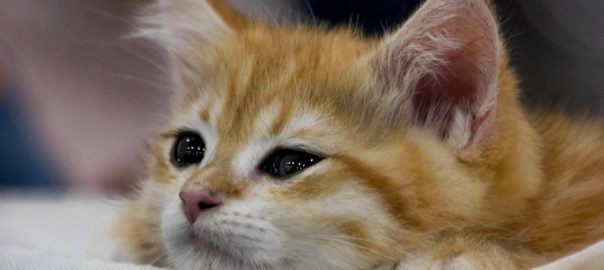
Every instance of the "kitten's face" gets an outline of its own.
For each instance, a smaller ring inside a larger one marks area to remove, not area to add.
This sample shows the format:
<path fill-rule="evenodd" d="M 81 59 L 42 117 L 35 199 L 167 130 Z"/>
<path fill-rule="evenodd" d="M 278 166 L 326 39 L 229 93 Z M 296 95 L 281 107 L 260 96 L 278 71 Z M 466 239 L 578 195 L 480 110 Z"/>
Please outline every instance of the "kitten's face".
<path fill-rule="evenodd" d="M 250 41 L 224 49 L 206 69 L 215 70 L 215 75 L 204 78 L 202 89 L 190 88 L 190 97 L 179 106 L 155 153 L 154 180 L 158 182 L 158 195 L 161 199 L 161 234 L 173 263 L 192 270 L 191 265 L 211 265 L 218 269 L 239 269 L 244 265 L 272 269 L 293 269 L 301 264 L 303 269 L 366 268 L 379 261 L 371 257 L 395 260 L 401 253 L 392 243 L 402 232 L 396 219 L 382 200 L 381 191 L 372 186 L 387 179 L 380 179 L 382 172 L 367 163 L 374 157 L 376 165 L 388 166 L 371 140 L 375 133 L 355 128 L 355 119 L 349 119 L 348 111 L 352 110 L 354 90 L 362 87 L 359 74 L 351 67 L 368 45 L 332 48 L 325 42 L 314 47 L 306 44 L 321 42 L 313 35 L 302 33 L 286 49 L 264 44 L 254 45 Z M 223 200 L 220 206 L 202 212 L 191 226 L 187 220 L 179 193 L 184 186 L 196 182 Z M 205 150 L 202 160 L 181 167 L 174 161 L 175 145 L 184 134 L 200 136 Z M 305 168 L 287 165 L 287 161 L 304 164 Z M 274 43 L 288 42 L 289 36 L 283 36 Z M 296 46 L 297 53 L 291 53 L 292 46 Z"/>
<path fill-rule="evenodd" d="M 396 44 L 407 42 L 414 23 L 409 28 L 392 37 L 387 47 L 377 41 L 366 40 L 347 31 L 329 32 L 303 29 L 291 30 L 255 25 L 224 38 L 179 62 L 179 76 L 183 93 L 168 126 L 155 145 L 150 167 L 150 179 L 143 191 L 157 212 L 160 237 L 170 263 L 180 269 L 367 269 L 400 260 L 405 254 L 429 242 L 425 232 L 454 224 L 454 220 L 473 219 L 481 209 L 478 203 L 485 194 L 486 185 L 472 180 L 475 175 L 456 160 L 460 142 L 467 148 L 479 137 L 480 125 L 452 123 L 466 116 L 459 110 L 448 112 L 438 110 L 414 111 L 412 107 L 423 109 L 433 101 L 431 93 L 417 102 L 392 88 L 415 86 L 426 88 L 441 86 L 437 84 L 427 85 L 414 59 L 401 60 L 405 66 L 394 68 L 396 57 L 416 57 L 408 52 L 396 54 Z M 483 93 L 457 93 L 452 95 L 451 107 L 464 103 L 466 96 L 473 102 L 491 96 Z M 188 203 L 182 193 L 209 194 L 212 203 Z M 450 78 L 454 85 L 460 77 L 473 75 L 471 68 Z M 437 0 L 432 2 L 424 13 L 443 6 Z M 467 110 L 483 110 L 485 106 L 477 105 Z M 493 86 L 481 78 L 476 84 Z M 471 52 L 463 51 L 471 58 L 478 57 Z M 399 72 L 417 72 L 406 77 Z M 413 127 L 419 121 L 426 121 L 425 125 Z M 402 76 L 406 81 L 400 81 L 392 76 Z M 478 123 L 488 123 L 488 115 Z M 486 7 L 479 5 L 480 12 L 485 13 Z"/>

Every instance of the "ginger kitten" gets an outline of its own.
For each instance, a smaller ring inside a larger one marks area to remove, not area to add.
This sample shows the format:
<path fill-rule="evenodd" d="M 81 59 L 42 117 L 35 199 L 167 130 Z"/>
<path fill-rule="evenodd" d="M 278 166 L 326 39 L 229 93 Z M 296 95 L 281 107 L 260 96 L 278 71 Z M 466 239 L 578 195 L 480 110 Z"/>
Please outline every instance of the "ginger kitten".
<path fill-rule="evenodd" d="M 576 251 L 604 237 L 604 129 L 601 123 L 571 120 L 560 114 L 527 114 L 519 104 L 516 78 L 510 66 L 490 7 L 482 0 L 427 0 L 411 18 L 396 31 L 382 39 L 368 39 L 350 29 L 327 30 L 323 28 L 275 26 L 244 19 L 217 0 L 156 0 L 143 22 L 142 35 L 156 40 L 170 55 L 177 96 L 171 118 L 154 143 L 148 164 L 147 181 L 142 183 L 138 197 L 127 205 L 116 230 L 128 253 L 138 261 L 182 269 L 368 269 L 394 267 L 401 269 L 507 269 L 532 267 Z"/>

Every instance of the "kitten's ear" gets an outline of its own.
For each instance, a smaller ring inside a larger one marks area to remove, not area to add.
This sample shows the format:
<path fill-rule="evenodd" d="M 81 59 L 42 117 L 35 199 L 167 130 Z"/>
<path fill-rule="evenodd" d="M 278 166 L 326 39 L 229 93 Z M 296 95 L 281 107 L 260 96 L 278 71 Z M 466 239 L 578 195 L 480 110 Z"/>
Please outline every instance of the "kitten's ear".
<path fill-rule="evenodd" d="M 195 58 L 194 56 L 203 53 L 204 48 L 212 45 L 220 39 L 230 36 L 235 35 L 237 31 L 247 25 L 247 21 L 222 0 L 154 0 L 151 5 L 147 6 L 139 20 L 140 28 L 135 35 L 155 41 L 159 45 L 167 52 L 172 60 L 186 62 L 188 58 Z"/>
<path fill-rule="evenodd" d="M 495 18 L 484 0 L 427 0 L 409 20 L 396 32 L 387 38 L 372 59 L 378 73 L 378 79 L 385 87 L 384 95 L 395 102 L 394 106 L 399 114 L 409 115 L 411 123 L 429 128 L 459 149 L 478 146 L 492 127 L 495 113 L 498 69 L 500 43 Z"/>

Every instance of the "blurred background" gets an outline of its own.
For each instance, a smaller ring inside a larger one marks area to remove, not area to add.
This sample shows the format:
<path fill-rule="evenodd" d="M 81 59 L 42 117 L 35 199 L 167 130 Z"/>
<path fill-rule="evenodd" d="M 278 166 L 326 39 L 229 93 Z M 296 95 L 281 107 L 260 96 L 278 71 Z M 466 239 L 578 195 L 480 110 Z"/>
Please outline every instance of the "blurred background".
<path fill-rule="evenodd" d="M 157 129 L 171 92 L 164 73 L 163 57 L 153 46 L 143 41 L 122 38 L 132 31 L 131 16 L 145 0 L 0 0 L 0 189 L 79 190 L 117 193 L 126 191 L 140 174 L 142 162 L 146 150 L 144 141 Z M 565 1 L 561 0 L 495 0 L 512 55 L 512 60 L 519 72 L 527 106 L 560 106 L 601 116 L 604 96 L 604 2 L 596 0 Z M 380 35 L 399 24 L 420 4 L 420 0 L 253 0 L 231 0 L 237 9 L 251 17 L 289 21 L 325 22 L 330 25 L 357 23 L 369 35 Z"/>

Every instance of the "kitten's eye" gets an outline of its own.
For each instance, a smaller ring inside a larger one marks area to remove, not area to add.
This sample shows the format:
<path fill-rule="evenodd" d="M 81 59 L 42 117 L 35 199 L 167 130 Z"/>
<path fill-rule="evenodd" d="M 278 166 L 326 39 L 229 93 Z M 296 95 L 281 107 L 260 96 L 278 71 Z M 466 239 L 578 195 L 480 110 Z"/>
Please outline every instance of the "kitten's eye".
<path fill-rule="evenodd" d="M 288 149 L 279 149 L 275 151 L 261 164 L 260 169 L 261 170 L 277 178 L 284 178 L 290 176 L 299 172 L 321 161 L 323 158 L 309 153 Z"/>
<path fill-rule="evenodd" d="M 178 136 L 172 150 L 172 155 L 171 160 L 174 166 L 181 168 L 187 167 L 187 166 L 200 163 L 203 160 L 206 149 L 205 144 L 203 140 L 198 134 L 191 132 L 181 132 Z"/>

